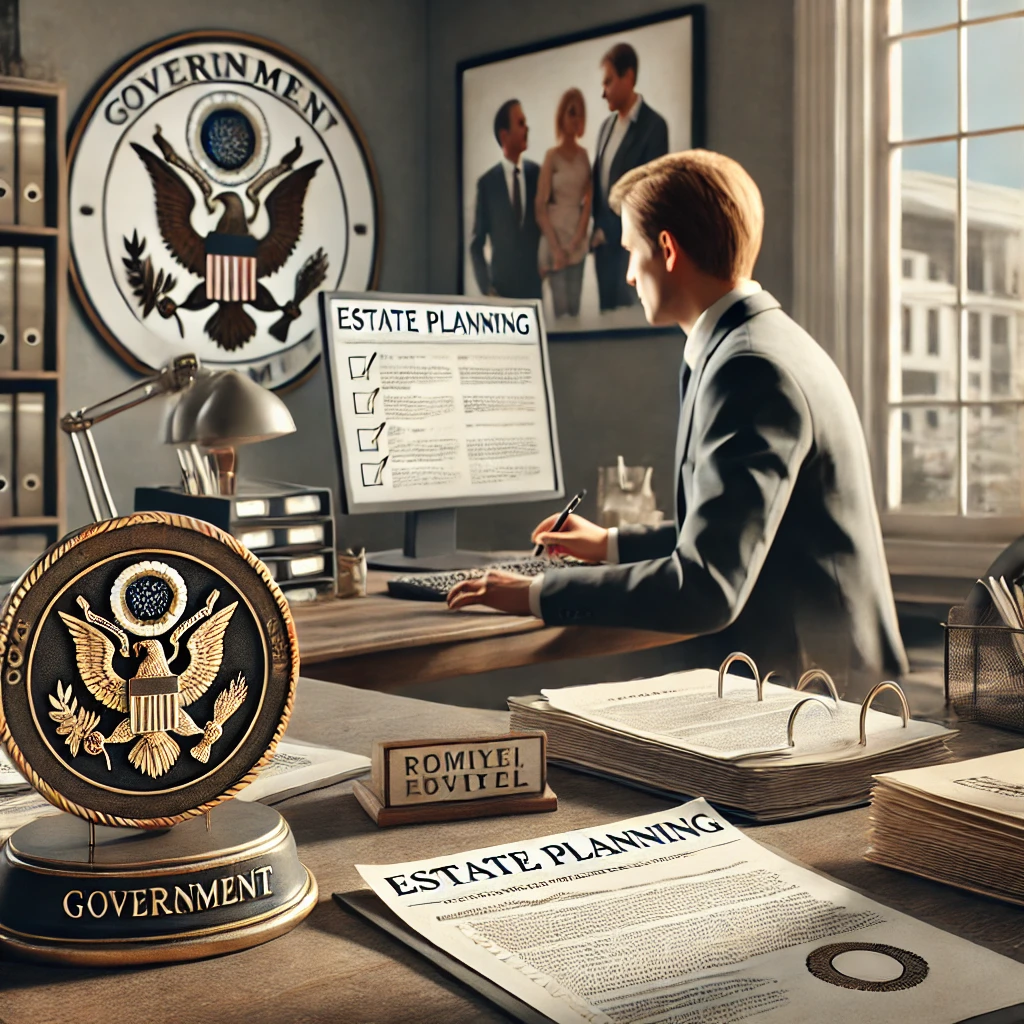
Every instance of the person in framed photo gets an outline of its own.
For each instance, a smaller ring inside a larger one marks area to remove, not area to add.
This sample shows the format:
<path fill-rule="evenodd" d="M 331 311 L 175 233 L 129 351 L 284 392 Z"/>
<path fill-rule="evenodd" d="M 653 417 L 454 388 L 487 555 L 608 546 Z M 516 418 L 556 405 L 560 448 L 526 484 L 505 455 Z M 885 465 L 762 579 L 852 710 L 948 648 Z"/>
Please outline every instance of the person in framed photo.
<path fill-rule="evenodd" d="M 583 94 L 578 88 L 569 88 L 562 96 L 556 109 L 555 126 L 557 144 L 546 152 L 540 173 L 536 203 L 536 216 L 541 233 L 538 261 L 541 274 L 549 282 L 555 318 L 579 315 L 585 257 L 588 251 L 592 196 L 591 165 L 586 151 L 577 141 L 585 132 L 586 109 Z"/>
<path fill-rule="evenodd" d="M 518 99 L 509 99 L 500 106 L 494 118 L 493 133 L 501 151 L 500 161 L 481 176 L 477 182 L 475 214 L 469 249 L 477 285 L 483 294 L 513 298 L 541 298 L 541 284 L 537 257 L 540 232 L 536 219 L 535 206 L 540 168 L 536 163 L 523 158 L 528 139 L 526 116 Z M 485 255 L 485 242 L 490 238 L 491 257 L 489 265 Z"/>
<path fill-rule="evenodd" d="M 621 247 L 621 219 L 609 203 L 612 188 L 625 173 L 668 153 L 668 132 L 666 120 L 648 105 L 636 90 L 639 60 L 635 48 L 621 41 L 606 53 L 601 63 L 603 96 L 613 114 L 602 124 L 598 135 L 593 172 L 593 200 L 594 232 L 592 240 L 598 284 L 600 311 L 637 304 L 637 292 L 625 281 L 628 256 Z"/>

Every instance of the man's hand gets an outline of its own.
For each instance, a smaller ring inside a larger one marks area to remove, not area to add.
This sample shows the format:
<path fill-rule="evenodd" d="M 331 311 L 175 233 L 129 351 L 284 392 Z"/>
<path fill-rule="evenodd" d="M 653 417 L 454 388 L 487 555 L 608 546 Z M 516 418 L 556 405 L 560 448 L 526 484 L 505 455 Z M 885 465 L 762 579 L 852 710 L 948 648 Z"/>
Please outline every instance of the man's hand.
<path fill-rule="evenodd" d="M 549 555 L 560 555 L 567 554 L 584 561 L 598 563 L 607 559 L 608 541 L 608 530 L 592 523 L 581 516 L 570 514 L 559 532 L 555 533 L 549 532 L 558 518 L 558 515 L 552 515 L 541 522 L 533 531 L 532 540 L 545 546 Z"/>
<path fill-rule="evenodd" d="M 532 578 L 496 570 L 490 570 L 481 578 L 465 580 L 459 583 L 448 592 L 447 601 L 449 608 L 454 610 L 468 605 L 481 604 L 509 614 L 518 615 L 530 615 L 529 592 Z"/>
<path fill-rule="evenodd" d="M 606 243 L 606 237 L 602 228 L 597 228 L 593 233 L 590 243 L 591 251 Z"/>

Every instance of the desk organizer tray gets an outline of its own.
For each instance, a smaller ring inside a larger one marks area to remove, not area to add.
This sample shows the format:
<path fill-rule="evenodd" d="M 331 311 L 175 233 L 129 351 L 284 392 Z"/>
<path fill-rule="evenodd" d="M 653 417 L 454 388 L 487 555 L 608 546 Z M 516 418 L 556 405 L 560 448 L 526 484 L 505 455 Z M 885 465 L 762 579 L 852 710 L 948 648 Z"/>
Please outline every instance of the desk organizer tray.
<path fill-rule="evenodd" d="M 962 605 L 951 607 L 945 627 L 944 666 L 945 698 L 960 718 L 1024 732 L 1024 630 L 1006 626 L 1000 620 L 985 615 L 979 623 L 976 613 Z"/>

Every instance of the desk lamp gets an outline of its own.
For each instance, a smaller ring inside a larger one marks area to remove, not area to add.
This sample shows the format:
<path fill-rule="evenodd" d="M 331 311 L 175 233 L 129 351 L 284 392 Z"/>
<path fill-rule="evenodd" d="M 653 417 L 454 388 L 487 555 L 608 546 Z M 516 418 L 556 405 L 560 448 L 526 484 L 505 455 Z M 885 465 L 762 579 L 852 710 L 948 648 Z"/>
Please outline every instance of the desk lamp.
<path fill-rule="evenodd" d="M 164 425 L 164 441 L 178 449 L 187 493 L 235 494 L 237 446 L 275 438 L 296 431 L 295 423 L 286 405 L 280 398 L 245 375 L 231 370 L 218 371 L 200 370 L 192 383 L 168 412 Z M 197 452 L 204 448 L 211 465 Z M 188 453 L 193 455 L 194 465 L 189 467 Z"/>
<path fill-rule="evenodd" d="M 60 424 L 62 430 L 69 435 L 86 491 L 94 521 L 115 518 L 118 514 L 104 472 L 99 452 L 91 432 L 92 426 L 160 395 L 179 392 L 191 386 L 200 370 L 199 360 L 193 353 L 177 357 L 159 371 L 142 379 L 116 395 L 95 404 L 66 414 Z"/>

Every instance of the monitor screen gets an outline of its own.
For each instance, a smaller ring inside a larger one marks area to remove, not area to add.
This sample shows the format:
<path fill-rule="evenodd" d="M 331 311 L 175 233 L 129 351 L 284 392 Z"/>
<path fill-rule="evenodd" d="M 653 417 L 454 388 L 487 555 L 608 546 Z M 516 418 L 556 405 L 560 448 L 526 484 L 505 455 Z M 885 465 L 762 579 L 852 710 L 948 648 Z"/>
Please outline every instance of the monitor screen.
<path fill-rule="evenodd" d="M 423 510 L 556 498 L 564 494 L 545 332 L 539 301 L 338 292 L 321 292 L 321 321 L 346 513 Z"/>

